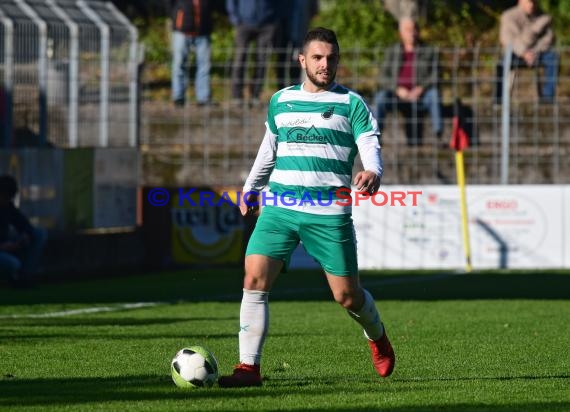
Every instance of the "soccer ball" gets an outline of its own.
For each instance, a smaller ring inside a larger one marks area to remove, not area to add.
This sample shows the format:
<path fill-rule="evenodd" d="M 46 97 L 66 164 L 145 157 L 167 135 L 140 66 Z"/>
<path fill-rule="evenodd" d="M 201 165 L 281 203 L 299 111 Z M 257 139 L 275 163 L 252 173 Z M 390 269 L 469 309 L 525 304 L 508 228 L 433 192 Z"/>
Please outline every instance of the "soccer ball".
<path fill-rule="evenodd" d="M 212 387 L 218 377 L 218 367 L 217 362 L 213 354 L 203 347 L 199 346 L 192 346 L 190 347 L 181 349 L 174 357 L 171 363 L 171 373 L 173 381 L 178 387 L 185 388 Z"/>

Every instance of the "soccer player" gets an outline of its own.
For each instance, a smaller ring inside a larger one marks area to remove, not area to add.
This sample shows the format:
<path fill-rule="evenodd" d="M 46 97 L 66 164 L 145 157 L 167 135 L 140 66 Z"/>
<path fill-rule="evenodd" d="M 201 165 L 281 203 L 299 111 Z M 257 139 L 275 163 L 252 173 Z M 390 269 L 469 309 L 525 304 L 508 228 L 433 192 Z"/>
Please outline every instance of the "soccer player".
<path fill-rule="evenodd" d="M 336 190 L 349 190 L 354 156 L 359 152 L 365 170 L 355 175 L 354 184 L 359 190 L 373 194 L 379 189 L 382 167 L 378 124 L 360 95 L 334 82 L 340 55 L 335 32 L 325 28 L 317 28 L 307 32 L 299 59 L 307 79 L 304 83 L 280 90 L 272 96 L 269 106 L 265 134 L 252 169 L 244 185 L 244 192 L 254 192 L 248 195 L 248 204 L 241 203 L 240 208 L 243 215 L 256 214 L 258 207 L 254 205 L 259 198 L 259 193 L 268 183 L 271 193 L 279 197 L 286 194 L 299 201 L 309 194 L 312 199 L 334 197 Z M 270 200 L 261 213 L 246 250 L 244 283 L 240 314 L 239 349 L 240 362 L 230 376 L 221 376 L 218 382 L 221 387 L 237 387 L 258 386 L 262 384 L 260 369 L 261 352 L 268 329 L 268 294 L 281 269 L 288 264 L 292 252 L 301 241 L 309 254 L 321 264 L 335 300 L 362 326 L 372 353 L 373 365 L 380 376 L 387 377 L 393 372 L 395 356 L 371 294 L 360 286 L 357 264 L 356 241 L 349 202 L 333 202 L 329 205 L 288 201 L 287 206 Z"/>

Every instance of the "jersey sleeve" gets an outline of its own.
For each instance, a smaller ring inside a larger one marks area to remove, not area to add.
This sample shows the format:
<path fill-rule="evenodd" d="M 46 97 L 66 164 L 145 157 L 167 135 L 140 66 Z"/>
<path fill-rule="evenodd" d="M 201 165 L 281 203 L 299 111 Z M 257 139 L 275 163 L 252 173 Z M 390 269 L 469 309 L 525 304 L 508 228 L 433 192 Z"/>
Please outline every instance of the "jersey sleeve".
<path fill-rule="evenodd" d="M 351 119 L 350 117 L 352 132 L 356 142 L 360 136 L 370 136 L 374 135 L 379 136 L 380 134 L 377 122 L 369 108 L 363 100 L 358 96 L 351 96 Z"/>
<path fill-rule="evenodd" d="M 277 142 L 277 136 L 271 132 L 267 124 L 266 132 L 261 144 L 253 166 L 243 187 L 244 192 L 252 191 L 261 191 L 268 184 L 269 178 L 276 162 Z"/>
<path fill-rule="evenodd" d="M 276 122 L 275 123 L 276 108 L 277 98 L 278 100 L 277 94 L 274 94 L 270 100 L 268 108 L 267 118 L 266 122 L 267 128 L 272 134 L 277 135 L 278 133 Z"/>

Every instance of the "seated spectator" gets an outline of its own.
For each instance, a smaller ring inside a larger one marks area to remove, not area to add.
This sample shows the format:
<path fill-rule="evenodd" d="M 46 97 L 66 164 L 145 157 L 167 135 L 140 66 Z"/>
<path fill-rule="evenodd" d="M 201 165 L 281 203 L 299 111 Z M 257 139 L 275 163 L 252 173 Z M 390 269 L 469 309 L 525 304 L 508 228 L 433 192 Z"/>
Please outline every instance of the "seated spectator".
<path fill-rule="evenodd" d="M 8 275 L 8 280 L 16 287 L 27 287 L 32 285 L 46 238 L 45 230 L 33 227 L 25 216 L 14 204 L 14 199 L 18 191 L 17 181 L 11 176 L 3 174 L 0 178 L 0 276 Z"/>
<path fill-rule="evenodd" d="M 518 4 L 502 13 L 500 23 L 500 41 L 503 48 L 512 45 L 512 57 L 511 68 L 524 67 L 543 67 L 545 72 L 539 99 L 545 103 L 552 103 L 555 99 L 559 65 L 559 58 L 556 52 L 551 49 L 554 43 L 554 34 L 551 26 L 552 20 L 551 16 L 543 13 L 538 7 L 537 0 L 518 0 Z M 497 103 L 501 102 L 502 88 L 503 66 L 501 61 L 497 67 L 497 85 L 495 97 Z"/>
<path fill-rule="evenodd" d="M 376 114 L 380 130 L 383 131 L 386 112 L 394 110 L 399 110 L 412 117 L 411 122 L 417 122 L 417 115 L 426 110 L 430 113 L 433 131 L 436 136 L 441 137 L 443 126 L 439 92 L 437 88 L 438 79 L 437 52 L 434 48 L 430 47 L 419 41 L 418 26 L 413 19 L 405 17 L 399 21 L 399 31 L 401 42 L 387 49 L 381 72 L 383 89 L 376 94 L 375 99 Z M 408 145 L 421 145 L 421 134 L 407 131 Z"/>

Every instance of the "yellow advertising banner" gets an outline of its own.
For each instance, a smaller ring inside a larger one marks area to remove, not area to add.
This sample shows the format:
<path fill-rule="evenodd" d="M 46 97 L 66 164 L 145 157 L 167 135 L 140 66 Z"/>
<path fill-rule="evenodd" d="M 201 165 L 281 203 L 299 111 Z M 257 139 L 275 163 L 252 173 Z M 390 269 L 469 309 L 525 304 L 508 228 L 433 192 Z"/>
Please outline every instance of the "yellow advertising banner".
<path fill-rule="evenodd" d="M 172 195 L 171 212 L 171 231 L 172 257 L 175 263 L 237 264 L 241 261 L 243 252 L 242 248 L 244 227 L 242 218 L 236 203 L 238 194 L 235 189 L 225 190 L 200 189 L 185 191 L 181 189 Z"/>

